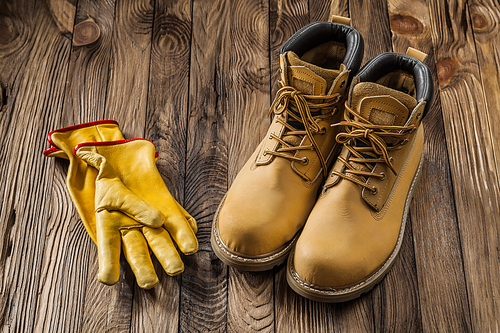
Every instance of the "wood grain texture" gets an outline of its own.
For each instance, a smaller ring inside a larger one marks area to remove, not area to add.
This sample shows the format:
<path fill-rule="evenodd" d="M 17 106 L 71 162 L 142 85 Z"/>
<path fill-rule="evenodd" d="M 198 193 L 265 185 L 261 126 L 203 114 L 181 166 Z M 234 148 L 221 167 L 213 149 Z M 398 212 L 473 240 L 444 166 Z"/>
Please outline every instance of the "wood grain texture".
<path fill-rule="evenodd" d="M 93 1 L 83 0 L 78 2 L 75 21 L 77 24 L 86 20 L 92 18 L 99 27 L 100 32 L 100 36 L 98 40 L 90 45 L 78 46 L 73 46 L 71 52 L 71 58 L 65 97 L 64 106 L 63 118 L 60 125 L 65 126 L 103 119 L 105 116 L 105 111 L 106 93 L 108 85 L 112 45 L 113 27 L 113 21 L 115 13 L 115 1 L 111 0 L 103 1 L 98 4 Z"/>
<path fill-rule="evenodd" d="M 324 21 L 329 21 L 331 9 L 331 7 L 335 1 L 329 0 L 309 0 L 308 8 L 309 10 L 309 22 Z M 341 17 L 342 16 L 348 16 L 347 13 L 342 13 Z"/>
<path fill-rule="evenodd" d="M 455 332 L 471 331 L 464 274 L 456 212 L 454 204 L 453 192 L 443 120 L 432 42 L 429 12 L 425 1 L 420 0 L 412 1 L 389 0 L 388 5 L 393 36 L 392 38 L 394 51 L 402 53 L 410 46 L 428 54 L 426 62 L 432 72 L 435 84 L 434 99 L 431 109 L 423 121 L 425 131 L 424 152 L 424 165 L 422 177 L 410 210 L 413 226 L 413 234 L 417 267 L 419 295 L 422 314 L 422 327 L 424 331 Z"/>
<path fill-rule="evenodd" d="M 191 1 L 156 1 L 151 50 L 151 57 L 145 137 L 153 141 L 159 154 L 157 166 L 171 193 L 180 204 L 184 204 L 187 121 L 191 33 Z M 159 286 L 147 291 L 140 288 L 135 288 L 131 328 L 133 332 L 176 332 L 179 325 L 179 309 L 181 276 L 171 277 L 166 274 L 158 261 L 154 260 L 155 269 L 160 280 Z"/>
<path fill-rule="evenodd" d="M 227 188 L 227 167 L 228 131 L 226 118 L 228 113 L 227 101 L 229 83 L 224 79 L 224 73 L 228 71 L 229 57 L 229 1 L 193 1 L 193 14 L 190 62 L 188 133 L 187 139 L 185 205 L 198 222 L 198 233 L 199 249 L 198 253 L 185 258 L 186 269 L 182 276 L 179 330 L 183 332 L 208 331 L 225 332 L 227 328 L 227 267 L 220 262 L 210 248 L 210 235 L 213 216 Z"/>
<path fill-rule="evenodd" d="M 111 66 L 105 106 L 108 118 L 119 121 L 121 130 L 126 138 L 143 137 L 146 120 L 146 116 L 150 62 L 152 31 L 154 11 L 154 4 L 147 0 L 131 1 L 117 1 L 112 40 Z"/>
<path fill-rule="evenodd" d="M 0 218 L 0 295 L 1 300 L 0 313 L 0 331 L 5 332 L 13 331 L 26 332 L 33 331 L 40 308 L 38 293 L 39 284 L 46 282 L 41 275 L 41 267 L 44 260 L 47 228 L 52 200 L 51 185 L 55 165 L 46 160 L 41 153 L 45 145 L 44 138 L 48 129 L 54 125 L 56 118 L 62 107 L 62 100 L 69 59 L 70 43 L 68 39 L 60 34 L 45 3 L 36 3 L 27 1 L 12 4 L 0 3 L 0 9 L 3 14 L 0 30 L 8 33 L 1 38 L 0 57 L 1 79 L 4 83 L 8 92 L 5 108 L 1 115 L 3 134 L 1 140 L 2 147 L 0 169 L 0 191 L 1 195 Z M 48 281 L 56 285 L 59 281 Z"/>
<path fill-rule="evenodd" d="M 484 100 L 486 107 L 489 122 L 492 126 L 490 127 L 497 175 L 500 165 L 500 145 L 499 141 L 500 135 L 500 129 L 496 125 L 500 123 L 500 116 L 498 110 L 500 110 L 500 51 L 499 47 L 500 37 L 499 29 L 500 21 L 500 14 L 498 10 L 499 5 L 498 1 L 486 0 L 474 0 L 469 2 L 469 11 L 477 55 L 484 95 Z"/>
<path fill-rule="evenodd" d="M 351 25 L 360 32 L 365 42 L 364 55 L 362 65 L 380 53 L 392 51 L 391 42 L 391 36 L 387 5 L 387 1 L 355 1 L 351 0 L 349 3 L 349 12 L 351 20 Z"/>
<path fill-rule="evenodd" d="M 444 126 L 447 140 L 460 235 L 472 329 L 477 332 L 500 331 L 500 291 L 498 287 L 498 277 L 500 273 L 498 262 L 499 233 L 497 220 L 500 215 L 500 203 L 498 181 L 488 113 L 484 101 L 484 94 L 476 55 L 469 12 L 464 3 L 455 1 L 436 1 L 428 4 L 431 19 L 432 37 L 435 48 L 435 54 L 443 114 Z M 441 67 L 446 59 L 456 63 L 455 67 Z"/>

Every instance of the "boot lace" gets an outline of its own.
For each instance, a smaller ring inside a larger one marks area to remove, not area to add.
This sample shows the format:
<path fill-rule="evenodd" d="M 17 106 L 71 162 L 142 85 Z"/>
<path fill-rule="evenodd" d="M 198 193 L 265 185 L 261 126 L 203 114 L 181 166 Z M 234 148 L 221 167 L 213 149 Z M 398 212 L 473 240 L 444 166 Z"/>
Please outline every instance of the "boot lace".
<path fill-rule="evenodd" d="M 318 126 L 318 121 L 329 117 L 337 113 L 338 109 L 335 105 L 341 98 L 339 93 L 328 96 L 307 95 L 290 86 L 286 86 L 280 81 L 282 87 L 278 91 L 276 97 L 271 106 L 269 116 L 274 112 L 276 121 L 283 125 L 286 129 L 282 137 L 289 136 L 298 136 L 302 140 L 306 136 L 312 145 L 304 146 L 294 145 L 271 133 L 270 137 L 279 142 L 282 146 L 275 151 L 267 150 L 263 153 L 285 158 L 290 160 L 299 162 L 305 165 L 308 163 L 307 157 L 300 158 L 295 156 L 294 152 L 301 150 L 314 150 L 319 158 L 323 171 L 325 177 L 328 172 L 326 162 L 318 144 L 313 136 L 319 133 L 323 134 L 326 133 L 326 128 Z"/>
<path fill-rule="evenodd" d="M 417 127 L 416 125 L 402 126 L 392 126 L 376 125 L 354 112 L 349 106 L 345 103 L 344 121 L 331 126 L 344 126 L 344 130 L 336 136 L 336 141 L 348 149 L 351 154 L 346 160 L 341 156 L 337 157 L 346 167 L 343 173 L 333 169 L 332 174 L 342 177 L 370 190 L 373 194 L 377 194 L 377 187 L 366 184 L 368 177 L 376 177 L 382 180 L 385 179 L 385 173 L 376 173 L 372 172 L 376 163 L 385 163 L 396 176 L 397 172 L 394 168 L 393 158 L 389 156 L 389 151 L 401 149 L 408 141 L 408 137 Z M 351 163 L 358 163 L 364 165 L 368 171 L 358 170 Z M 355 116 L 358 120 L 353 120 Z M 392 140 L 391 144 L 386 143 L 391 141 Z"/>

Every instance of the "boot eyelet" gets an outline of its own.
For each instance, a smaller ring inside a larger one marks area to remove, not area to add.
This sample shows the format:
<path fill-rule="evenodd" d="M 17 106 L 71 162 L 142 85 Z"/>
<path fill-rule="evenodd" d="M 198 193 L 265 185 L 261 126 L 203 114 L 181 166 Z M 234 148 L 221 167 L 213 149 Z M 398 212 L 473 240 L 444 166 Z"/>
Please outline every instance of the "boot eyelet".
<path fill-rule="evenodd" d="M 381 176 L 383 176 L 379 179 L 382 181 L 384 181 L 386 177 L 386 174 L 383 172 L 380 173 Z"/>
<path fill-rule="evenodd" d="M 408 139 L 403 139 L 405 140 L 401 141 L 400 145 L 402 146 L 406 145 L 409 141 Z"/>
<path fill-rule="evenodd" d="M 416 119 L 420 119 L 421 115 L 421 112 L 420 112 L 416 115 Z"/>
<path fill-rule="evenodd" d="M 345 81 L 344 79 L 341 83 L 340 88 L 343 88 L 346 82 Z"/>
<path fill-rule="evenodd" d="M 389 157 L 389 162 L 392 164 L 394 161 L 393 157 Z"/>
<path fill-rule="evenodd" d="M 272 131 L 269 136 L 269 139 L 272 139 L 272 135 L 275 135 L 275 133 L 276 132 Z"/>
<path fill-rule="evenodd" d="M 263 153 L 264 156 L 266 156 L 268 151 L 268 149 L 266 148 Z"/>
<path fill-rule="evenodd" d="M 323 127 L 322 129 L 321 127 L 320 134 L 326 134 L 327 129 L 325 128 L 327 127 Z"/>
<path fill-rule="evenodd" d="M 278 116 L 275 117 L 275 123 L 278 123 L 278 121 L 280 118 L 279 114 Z"/>
<path fill-rule="evenodd" d="M 378 192 L 378 190 L 376 186 L 373 186 L 371 191 L 372 195 L 376 195 Z"/>
<path fill-rule="evenodd" d="M 302 165 L 307 165 L 309 163 L 309 159 L 307 157 L 303 157 L 305 158 L 302 158 L 302 163 L 301 161 Z"/>

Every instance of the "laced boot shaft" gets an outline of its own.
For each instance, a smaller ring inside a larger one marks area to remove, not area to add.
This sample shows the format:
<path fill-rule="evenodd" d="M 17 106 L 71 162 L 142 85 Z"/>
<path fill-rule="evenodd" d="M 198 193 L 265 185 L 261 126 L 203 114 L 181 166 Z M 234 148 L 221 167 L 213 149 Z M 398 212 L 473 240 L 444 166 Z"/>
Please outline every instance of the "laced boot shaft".
<path fill-rule="evenodd" d="M 344 131 L 339 133 L 336 137 L 336 141 L 344 146 L 350 153 L 347 158 L 340 156 L 337 158 L 345 167 L 344 171 L 333 170 L 332 174 L 351 181 L 372 191 L 375 195 L 378 190 L 376 186 L 371 186 L 367 184 L 368 177 L 374 177 L 384 180 L 386 176 L 384 172 L 378 173 L 373 172 L 376 163 L 385 163 L 396 177 L 398 173 L 393 165 L 394 161 L 393 157 L 389 156 L 389 151 L 399 150 L 409 142 L 409 137 L 417 127 L 415 124 L 404 126 L 376 125 L 355 112 L 346 103 L 345 107 L 344 120 L 334 126 L 344 126 Z M 353 165 L 355 163 L 362 166 L 360 168 Z"/>
<path fill-rule="evenodd" d="M 324 184 L 323 189 L 310 213 L 293 251 L 289 257 L 287 268 L 287 280 L 292 289 L 304 296 L 317 301 L 340 302 L 351 300 L 370 290 L 387 274 L 401 247 L 411 200 L 417 186 L 423 163 L 424 129 L 421 122 L 432 101 L 433 92 L 432 77 L 429 69 L 418 58 L 396 53 L 384 53 L 369 61 L 353 79 L 343 113 L 343 119 L 332 126 L 341 130 L 334 137 L 341 146 L 341 150 Z"/>
<path fill-rule="evenodd" d="M 329 96 L 325 96 L 307 95 L 293 87 L 285 85 L 284 81 L 279 81 L 282 88 L 278 91 L 275 99 L 270 109 L 269 116 L 273 113 L 275 114 L 275 121 L 286 128 L 281 139 L 272 131 L 269 136 L 280 144 L 275 150 L 264 149 L 264 155 L 271 154 L 307 165 L 310 160 L 306 157 L 297 157 L 294 153 L 300 150 L 311 150 L 315 152 L 321 164 L 324 176 L 327 176 L 327 163 L 324 155 L 321 150 L 317 141 L 315 135 L 322 135 L 326 134 L 326 128 L 319 125 L 320 122 L 328 119 L 337 114 L 339 110 L 337 105 L 341 99 L 340 93 L 335 93 Z M 311 145 L 300 145 L 305 136 L 309 141 Z M 290 137 L 299 137 L 299 140 L 285 140 Z"/>

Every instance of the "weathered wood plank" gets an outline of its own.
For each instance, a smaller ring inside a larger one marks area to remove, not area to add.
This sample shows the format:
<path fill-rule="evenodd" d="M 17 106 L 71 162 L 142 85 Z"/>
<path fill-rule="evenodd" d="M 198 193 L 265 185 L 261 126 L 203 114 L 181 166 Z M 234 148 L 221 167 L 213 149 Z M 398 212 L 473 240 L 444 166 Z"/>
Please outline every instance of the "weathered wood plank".
<path fill-rule="evenodd" d="M 490 129 L 492 138 L 492 142 L 497 175 L 499 174 L 500 160 L 500 128 L 496 125 L 500 123 L 500 115 L 498 111 L 500 108 L 500 51 L 499 47 L 500 37 L 498 26 L 500 22 L 500 18 L 499 5 L 498 1 L 488 0 L 473 0 L 468 2 L 469 8 L 469 13 L 473 30 L 473 34 L 478 60 L 484 94 L 484 100 L 486 107 L 488 119 L 491 125 Z"/>
<path fill-rule="evenodd" d="M 368 2 L 351 0 L 348 7 L 351 20 L 351 25 L 359 31 L 363 37 L 365 44 L 364 55 L 362 65 L 380 53 L 392 51 L 391 44 L 390 28 L 386 1 L 372 1 Z"/>
<path fill-rule="evenodd" d="M 496 331 L 500 330 L 500 293 L 499 284 L 500 268 L 498 264 L 499 233 L 497 220 L 500 215 L 500 194 L 488 113 L 484 101 L 484 92 L 481 82 L 481 74 L 479 70 L 469 13 L 465 3 L 461 1 L 437 1 L 428 3 L 431 21 L 431 28 L 434 47 L 446 138 L 449 155 L 455 202 L 457 213 L 469 306 L 471 315 L 471 326 L 473 331 L 481 332 Z"/>
<path fill-rule="evenodd" d="M 55 123 L 61 109 L 71 45 L 69 39 L 60 34 L 45 3 L 23 2 L 19 1 L 15 3 L 0 3 L 0 36 L 0 81 L 6 90 L 4 106 L 0 115 L 3 134 L 0 140 L 2 147 L 0 169 L 0 197 L 1 201 L 0 222 L 0 331 L 5 332 L 13 331 L 26 332 L 33 331 L 40 305 L 38 295 L 39 285 L 43 283 L 58 284 L 58 281 L 47 281 L 41 274 L 41 268 L 45 255 L 51 255 L 45 251 L 47 226 L 51 216 L 50 208 L 55 199 L 53 195 L 51 183 L 54 176 L 54 164 L 46 160 L 40 152 L 46 147 L 45 135 Z M 68 318 L 66 327 L 71 327 L 72 318 Z"/>
<path fill-rule="evenodd" d="M 309 22 L 322 21 L 328 21 L 330 17 L 332 9 L 331 7 L 337 5 L 344 1 L 332 0 L 309 0 L 308 8 L 309 10 Z M 347 8 L 341 12 L 336 15 L 344 16 L 348 16 Z M 347 4 L 347 1 L 343 3 Z"/>
<path fill-rule="evenodd" d="M 151 44 L 154 9 L 153 4 L 147 0 L 117 2 L 112 40 L 111 65 L 106 100 L 106 115 L 111 119 L 117 120 L 123 133 L 126 138 L 143 137 L 146 121 L 146 115 L 149 80 Z"/>
<path fill-rule="evenodd" d="M 446 142 L 441 107 L 432 42 L 429 12 L 426 2 L 421 0 L 410 1 L 388 0 L 394 52 L 404 53 L 409 46 L 416 48 L 428 54 L 426 63 L 431 69 L 435 82 L 434 103 L 424 121 L 425 132 L 424 153 L 424 166 L 422 177 L 411 207 L 410 214 L 413 224 L 413 234 L 418 277 L 418 286 L 422 317 L 422 327 L 424 331 L 455 332 L 470 331 L 469 313 L 456 215 Z M 444 248 L 441 244 L 448 244 Z"/>
<path fill-rule="evenodd" d="M 172 195 L 177 199 L 180 204 L 184 204 L 186 156 L 190 52 L 191 36 L 191 0 L 181 0 L 179 1 L 157 1 L 155 8 L 151 54 L 148 102 L 147 108 L 145 137 L 153 141 L 159 154 L 157 166 L 164 179 Z M 155 268 L 160 281 L 158 286 L 148 291 L 136 288 L 134 296 L 131 331 L 142 332 L 176 332 L 179 326 L 180 288 L 182 276 L 170 277 L 165 273 L 158 261 L 154 260 Z"/>
<path fill-rule="evenodd" d="M 229 0 L 209 1 L 193 1 L 193 14 L 190 62 L 188 134 L 187 139 L 185 199 L 186 208 L 198 220 L 198 230 L 199 252 L 185 258 L 186 269 L 182 276 L 179 330 L 183 332 L 206 331 L 225 332 L 227 328 L 227 267 L 220 262 L 212 251 L 210 245 L 210 235 L 213 216 L 227 188 L 227 151 L 228 147 L 227 106 L 227 97 L 230 92 L 223 75 L 228 70 L 229 48 Z"/>
<path fill-rule="evenodd" d="M 121 1 L 116 4 L 112 33 L 109 74 L 105 99 L 105 118 L 117 120 L 125 137 L 129 138 L 138 137 L 144 137 L 144 128 L 146 120 L 146 113 L 153 18 L 154 7 L 147 1 Z M 99 331 L 120 332 L 130 331 L 134 290 L 137 288 L 134 277 L 127 262 L 121 257 L 121 279 L 116 285 L 110 287 L 102 284 L 95 279 L 98 270 L 97 253 L 96 247 L 92 247 L 89 256 L 89 276 L 86 294 L 83 330 L 91 332 Z M 104 303 L 103 299 L 110 300 Z"/>
<path fill-rule="evenodd" d="M 90 18 L 95 21 L 100 31 L 99 39 L 95 42 L 88 45 L 72 47 L 71 58 L 64 103 L 64 111 L 62 115 L 61 126 L 69 126 L 75 124 L 103 119 L 105 112 L 106 92 L 108 84 L 108 78 L 110 64 L 113 29 L 113 20 L 115 12 L 115 0 L 110 0 L 102 1 L 97 3 L 93 1 L 85 0 L 78 1 L 75 23 L 77 24 Z"/>

